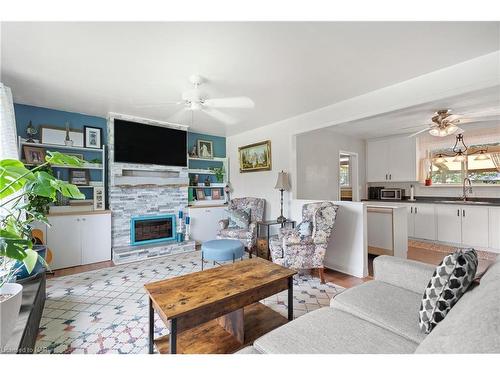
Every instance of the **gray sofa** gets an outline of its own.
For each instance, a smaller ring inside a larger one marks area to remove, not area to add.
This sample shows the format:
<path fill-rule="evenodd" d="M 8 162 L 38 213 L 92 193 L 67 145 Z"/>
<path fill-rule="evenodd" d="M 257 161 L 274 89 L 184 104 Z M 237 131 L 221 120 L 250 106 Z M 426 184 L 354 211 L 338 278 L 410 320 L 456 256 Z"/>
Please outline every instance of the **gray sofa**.
<path fill-rule="evenodd" d="M 418 312 L 423 292 L 435 268 L 434 266 L 414 261 L 387 256 L 379 256 L 374 261 L 374 280 L 346 290 L 331 300 L 330 307 L 325 307 L 309 313 L 257 339 L 253 345 L 238 352 L 252 354 L 330 353 L 334 354 L 363 353 L 500 353 L 500 258 L 486 271 L 479 285 L 473 285 L 429 335 L 420 332 L 418 322 Z"/>

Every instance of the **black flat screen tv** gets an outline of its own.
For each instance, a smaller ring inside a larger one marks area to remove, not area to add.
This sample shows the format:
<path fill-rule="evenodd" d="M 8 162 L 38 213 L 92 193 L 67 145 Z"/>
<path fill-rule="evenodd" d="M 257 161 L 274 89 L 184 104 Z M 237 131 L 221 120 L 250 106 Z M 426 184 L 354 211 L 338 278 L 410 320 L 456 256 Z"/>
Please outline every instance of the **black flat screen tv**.
<path fill-rule="evenodd" d="M 187 167 L 187 132 L 182 130 L 175 129 L 116 119 L 114 121 L 114 161 L 117 162 L 143 164 L 152 164 L 183 167 Z"/>

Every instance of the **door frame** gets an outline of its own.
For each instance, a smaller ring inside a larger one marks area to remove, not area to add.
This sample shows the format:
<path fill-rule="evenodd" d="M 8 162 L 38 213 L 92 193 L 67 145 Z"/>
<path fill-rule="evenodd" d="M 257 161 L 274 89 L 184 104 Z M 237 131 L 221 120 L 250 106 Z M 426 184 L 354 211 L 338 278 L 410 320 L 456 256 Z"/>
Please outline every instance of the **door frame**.
<path fill-rule="evenodd" d="M 337 197 L 338 201 L 341 201 L 340 173 L 340 158 L 342 154 L 350 156 L 351 178 L 352 198 L 352 202 L 360 202 L 359 187 L 359 154 L 355 152 L 339 150 L 337 161 L 338 170 L 337 179 L 337 184 L 338 192 Z"/>

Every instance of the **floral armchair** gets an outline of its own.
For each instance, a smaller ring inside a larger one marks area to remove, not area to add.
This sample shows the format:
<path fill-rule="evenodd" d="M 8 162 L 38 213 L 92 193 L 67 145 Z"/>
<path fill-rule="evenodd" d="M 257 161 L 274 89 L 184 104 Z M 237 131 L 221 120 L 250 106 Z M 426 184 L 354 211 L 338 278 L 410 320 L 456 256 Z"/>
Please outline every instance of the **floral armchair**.
<path fill-rule="evenodd" d="M 326 251 L 336 219 L 337 212 L 339 207 L 331 202 L 314 202 L 316 203 L 305 204 L 302 209 L 302 222 L 312 222 L 312 232 L 310 236 L 302 236 L 298 228 L 292 229 L 282 228 L 279 234 L 270 238 L 270 244 L 271 256 L 274 263 L 287 267 L 297 269 L 318 269 L 321 281 L 324 284 L 324 268 L 323 263 Z"/>
<path fill-rule="evenodd" d="M 257 237 L 257 222 L 262 221 L 264 217 L 265 199 L 257 198 L 247 197 L 245 198 L 235 198 L 231 200 L 228 206 L 228 209 L 239 209 L 241 210 L 250 209 L 250 223 L 248 229 L 236 228 L 229 228 L 229 219 L 224 219 L 219 222 L 219 230 L 217 234 L 218 239 L 239 239 L 250 252 L 250 258 L 252 255 L 252 251 L 255 246 Z"/>

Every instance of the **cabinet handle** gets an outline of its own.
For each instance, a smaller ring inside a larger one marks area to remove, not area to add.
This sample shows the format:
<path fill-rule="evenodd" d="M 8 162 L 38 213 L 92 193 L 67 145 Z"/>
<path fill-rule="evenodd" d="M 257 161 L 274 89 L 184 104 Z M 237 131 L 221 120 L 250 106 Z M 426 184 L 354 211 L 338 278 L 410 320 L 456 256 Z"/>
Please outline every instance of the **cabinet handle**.
<path fill-rule="evenodd" d="M 389 174 L 389 180 L 392 180 L 392 174 Z"/>
<path fill-rule="evenodd" d="M 388 174 L 385 175 L 385 180 L 388 180 Z"/>
<path fill-rule="evenodd" d="M 86 221 L 86 218 L 82 218 L 82 221 Z"/>
<path fill-rule="evenodd" d="M 415 208 L 415 214 L 419 213 L 418 212 L 418 208 L 416 206 Z"/>
<path fill-rule="evenodd" d="M 466 216 L 465 211 L 463 208 L 462 213 L 463 217 L 465 217 Z"/>
<path fill-rule="evenodd" d="M 411 213 L 413 213 L 413 207 L 411 207 Z"/>
<path fill-rule="evenodd" d="M 460 216 L 460 209 L 457 209 L 457 216 Z"/>
<path fill-rule="evenodd" d="M 80 220 L 80 218 L 77 218 L 76 221 L 79 222 Z"/>

